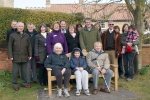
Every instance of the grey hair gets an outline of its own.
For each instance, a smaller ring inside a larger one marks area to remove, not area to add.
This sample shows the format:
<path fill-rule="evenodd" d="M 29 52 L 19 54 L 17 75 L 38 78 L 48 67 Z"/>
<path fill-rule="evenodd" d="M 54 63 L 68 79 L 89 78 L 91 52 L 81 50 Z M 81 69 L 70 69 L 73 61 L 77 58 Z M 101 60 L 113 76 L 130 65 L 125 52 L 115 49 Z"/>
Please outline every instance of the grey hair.
<path fill-rule="evenodd" d="M 12 20 L 12 22 L 10 23 L 16 22 L 17 24 L 17 21 L 16 20 Z"/>
<path fill-rule="evenodd" d="M 94 46 L 98 44 L 100 44 L 102 47 L 102 43 L 98 41 L 94 43 Z"/>
<path fill-rule="evenodd" d="M 53 51 L 55 52 L 56 47 L 60 47 L 63 51 L 63 48 L 61 44 L 62 43 L 56 43 L 54 46 Z"/>
<path fill-rule="evenodd" d="M 23 22 L 19 22 L 18 21 L 17 26 L 20 24 L 22 24 L 24 27 L 24 23 Z"/>

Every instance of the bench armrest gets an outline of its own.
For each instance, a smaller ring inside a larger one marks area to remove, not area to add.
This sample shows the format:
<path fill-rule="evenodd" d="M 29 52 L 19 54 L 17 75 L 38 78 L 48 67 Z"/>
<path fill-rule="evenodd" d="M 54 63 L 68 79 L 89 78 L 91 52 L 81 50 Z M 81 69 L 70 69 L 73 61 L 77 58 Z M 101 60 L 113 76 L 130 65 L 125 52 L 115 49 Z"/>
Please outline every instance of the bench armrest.
<path fill-rule="evenodd" d="M 114 68 L 118 68 L 118 65 L 112 64 L 110 64 L 110 67 Z"/>
<path fill-rule="evenodd" d="M 47 71 L 52 71 L 52 69 L 51 68 L 47 68 L 46 67 Z"/>

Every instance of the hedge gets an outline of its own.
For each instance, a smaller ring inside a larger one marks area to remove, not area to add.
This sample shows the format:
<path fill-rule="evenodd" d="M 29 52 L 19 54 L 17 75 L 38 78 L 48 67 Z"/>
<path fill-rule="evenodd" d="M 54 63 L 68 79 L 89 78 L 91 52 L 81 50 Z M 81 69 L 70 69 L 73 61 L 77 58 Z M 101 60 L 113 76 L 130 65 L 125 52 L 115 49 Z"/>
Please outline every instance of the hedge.
<path fill-rule="evenodd" d="M 27 10 L 15 8 L 0 7 L 0 47 L 5 46 L 6 42 L 6 36 L 8 29 L 9 31 L 11 27 L 10 25 L 12 20 L 20 21 L 25 23 L 25 25 L 30 22 L 34 23 L 34 25 L 38 28 L 40 23 L 50 24 L 50 25 L 55 21 L 65 20 L 68 23 L 66 24 L 71 24 L 77 22 L 76 17 L 76 16 L 69 14 L 58 12 L 43 11 L 37 10 Z"/>

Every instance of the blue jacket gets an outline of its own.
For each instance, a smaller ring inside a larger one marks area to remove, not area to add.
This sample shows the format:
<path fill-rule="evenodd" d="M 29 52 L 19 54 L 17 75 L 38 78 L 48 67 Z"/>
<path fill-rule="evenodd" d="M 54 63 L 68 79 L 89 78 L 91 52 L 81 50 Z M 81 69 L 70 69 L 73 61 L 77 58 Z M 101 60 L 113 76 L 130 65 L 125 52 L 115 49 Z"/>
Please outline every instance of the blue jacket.
<path fill-rule="evenodd" d="M 72 52 L 70 62 L 70 66 L 72 70 L 73 75 L 76 70 L 76 67 L 83 67 L 84 70 L 88 69 L 87 68 L 87 64 L 85 59 L 80 49 L 78 48 L 74 48 Z M 74 57 L 74 52 L 75 50 L 79 50 L 80 51 L 80 55 L 79 59 L 80 65 L 78 65 L 78 62 L 75 56 Z"/>

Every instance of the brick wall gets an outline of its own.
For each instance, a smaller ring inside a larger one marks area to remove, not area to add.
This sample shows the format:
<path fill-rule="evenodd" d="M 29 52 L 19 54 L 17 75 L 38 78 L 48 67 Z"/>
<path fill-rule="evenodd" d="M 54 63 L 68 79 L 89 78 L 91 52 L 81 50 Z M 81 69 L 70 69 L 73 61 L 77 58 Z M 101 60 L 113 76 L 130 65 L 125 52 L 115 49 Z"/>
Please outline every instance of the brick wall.
<path fill-rule="evenodd" d="M 12 63 L 7 57 L 7 53 L 6 49 L 0 49 L 0 70 L 4 70 L 7 69 L 11 71 L 12 69 Z M 150 44 L 144 44 L 142 48 L 142 62 L 143 66 L 150 64 Z"/>
<path fill-rule="evenodd" d="M 142 48 L 142 62 L 143 66 L 150 64 L 150 44 L 144 44 Z"/>

